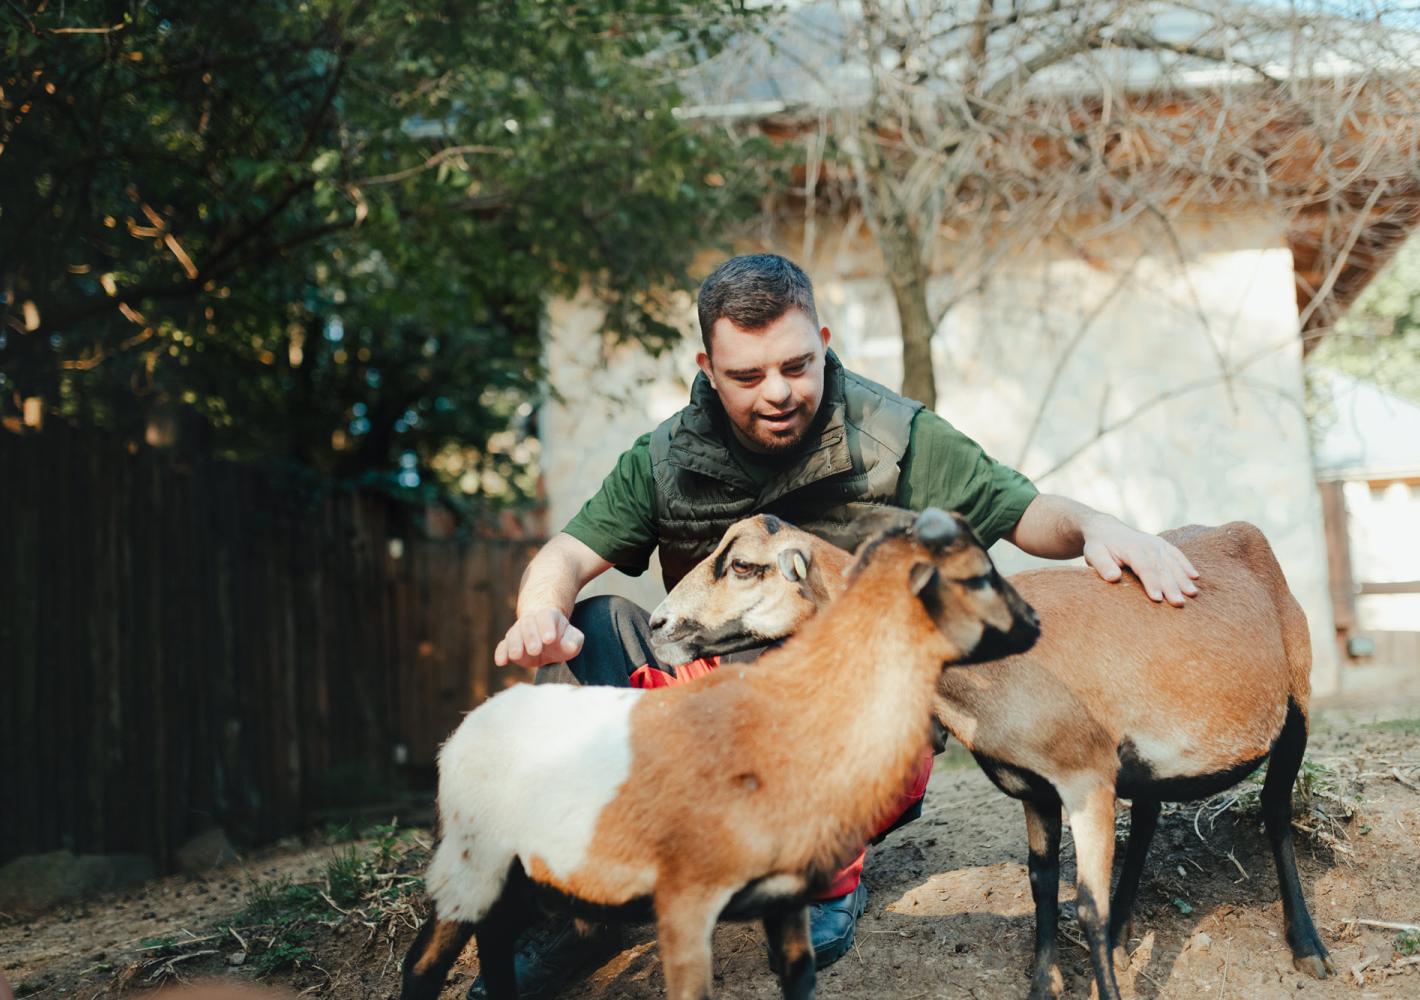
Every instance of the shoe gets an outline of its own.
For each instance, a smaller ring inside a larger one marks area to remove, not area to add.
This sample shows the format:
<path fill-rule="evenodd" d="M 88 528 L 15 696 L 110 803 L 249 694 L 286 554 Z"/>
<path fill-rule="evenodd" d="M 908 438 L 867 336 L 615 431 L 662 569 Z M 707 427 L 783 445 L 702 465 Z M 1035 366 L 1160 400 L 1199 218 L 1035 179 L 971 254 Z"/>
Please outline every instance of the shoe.
<path fill-rule="evenodd" d="M 853 944 L 857 919 L 866 909 L 867 889 L 860 883 L 853 891 L 843 896 L 813 903 L 810 910 L 810 936 L 817 969 L 825 968 L 842 957 Z"/>
<path fill-rule="evenodd" d="M 520 1000 L 551 1000 L 566 986 L 603 963 L 622 949 L 622 935 L 618 928 L 592 924 L 585 933 L 579 931 L 575 919 L 558 919 L 546 926 L 532 928 L 524 936 L 514 957 L 514 969 Z M 486 987 L 481 973 L 467 990 L 466 1000 L 488 1000 Z"/>

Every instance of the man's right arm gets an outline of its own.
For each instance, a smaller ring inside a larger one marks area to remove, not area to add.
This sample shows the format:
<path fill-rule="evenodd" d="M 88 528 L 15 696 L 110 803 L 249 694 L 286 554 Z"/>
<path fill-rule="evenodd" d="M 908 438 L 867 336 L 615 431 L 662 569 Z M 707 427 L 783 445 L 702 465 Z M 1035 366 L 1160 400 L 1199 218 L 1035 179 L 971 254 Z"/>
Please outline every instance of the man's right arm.
<path fill-rule="evenodd" d="M 569 621 L 576 598 L 584 586 L 614 565 L 572 535 L 562 532 L 550 539 L 529 564 L 523 574 L 518 593 L 516 621 L 495 649 L 494 660 L 499 667 L 512 663 L 531 669 L 548 664 L 564 662 L 581 651 L 584 636 Z"/>

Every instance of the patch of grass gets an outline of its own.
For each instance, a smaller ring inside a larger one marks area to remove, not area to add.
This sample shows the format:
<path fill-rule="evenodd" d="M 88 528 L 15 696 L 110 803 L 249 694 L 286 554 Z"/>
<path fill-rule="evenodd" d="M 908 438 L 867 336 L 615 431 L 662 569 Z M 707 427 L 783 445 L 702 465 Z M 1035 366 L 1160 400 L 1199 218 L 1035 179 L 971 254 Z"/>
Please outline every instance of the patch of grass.
<path fill-rule="evenodd" d="M 289 928 L 256 957 L 253 966 L 259 975 L 266 975 L 292 965 L 298 966 L 312 960 L 315 956 L 311 949 L 307 946 L 311 939 L 311 930 L 298 926 Z"/>
<path fill-rule="evenodd" d="M 1314 841 L 1334 850 L 1350 851 L 1342 842 L 1349 838 L 1346 826 L 1356 815 L 1360 802 L 1350 789 L 1351 783 L 1330 766 L 1305 758 L 1293 788 L 1293 828 Z M 1226 814 L 1258 814 L 1261 808 L 1260 796 L 1264 785 L 1267 764 L 1239 784 L 1207 799 L 1195 807 L 1185 804 L 1173 808 L 1194 811 L 1194 824 L 1200 835 L 1213 828 L 1219 818 Z"/>
<path fill-rule="evenodd" d="M 1420 952 L 1420 933 L 1409 931 L 1404 931 L 1397 935 L 1393 943 L 1394 950 L 1403 956 L 1410 957 Z"/>
<path fill-rule="evenodd" d="M 1408 735 L 1420 735 L 1420 719 L 1390 719 L 1365 724 L 1360 728 L 1374 732 L 1398 733 Z"/>
<path fill-rule="evenodd" d="M 343 852 L 337 853 L 327 865 L 325 876 L 327 893 L 332 901 L 341 908 L 348 908 L 357 904 L 372 887 L 377 868 L 371 859 L 352 846 Z"/>
<path fill-rule="evenodd" d="M 237 923 L 242 926 L 263 925 L 287 925 L 318 914 L 328 909 L 328 904 L 321 898 L 319 887 L 310 883 L 297 883 L 289 875 L 266 882 L 252 881 L 249 886 L 244 909 L 237 915 Z"/>
<path fill-rule="evenodd" d="M 953 739 L 948 742 L 944 751 L 935 758 L 934 768 L 945 771 L 968 770 L 976 767 L 976 761 L 969 751 Z"/>
<path fill-rule="evenodd" d="M 353 923 L 367 928 L 390 927 L 396 922 L 411 923 L 417 918 L 417 897 L 424 885 L 416 873 L 428 859 L 411 834 L 392 823 L 369 828 L 366 841 L 333 848 L 321 877 L 297 882 L 289 876 L 250 883 L 242 910 L 232 921 L 233 927 L 257 931 L 245 936 L 251 947 L 251 966 L 260 975 L 314 961 L 318 930 Z M 327 839 L 336 840 L 343 834 L 344 828 L 327 829 Z"/>
<path fill-rule="evenodd" d="M 392 822 L 387 824 L 377 824 L 366 830 L 366 836 L 371 838 L 375 867 L 382 869 L 389 869 L 395 865 L 399 857 L 410 845 L 410 834 L 401 831 L 396 823 Z"/>
<path fill-rule="evenodd" d="M 353 822 L 348 821 L 339 823 L 332 821 L 327 823 L 323 832 L 323 840 L 330 845 L 350 842 L 358 838 L 358 831 Z"/>
<path fill-rule="evenodd" d="M 1320 803 L 1336 798 L 1336 793 L 1339 783 L 1339 776 L 1334 769 L 1310 760 L 1304 759 L 1293 790 L 1293 807 L 1294 815 L 1304 815 L 1315 810 Z"/>

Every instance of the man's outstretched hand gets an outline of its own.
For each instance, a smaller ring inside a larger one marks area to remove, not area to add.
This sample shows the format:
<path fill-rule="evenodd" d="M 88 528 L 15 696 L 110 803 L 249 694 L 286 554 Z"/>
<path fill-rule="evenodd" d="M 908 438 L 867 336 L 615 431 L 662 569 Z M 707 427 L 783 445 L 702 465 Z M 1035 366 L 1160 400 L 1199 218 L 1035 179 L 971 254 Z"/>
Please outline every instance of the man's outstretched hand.
<path fill-rule="evenodd" d="M 1123 567 L 1128 567 L 1140 580 L 1146 593 L 1154 601 L 1165 601 L 1177 607 L 1184 606 L 1187 597 L 1195 597 L 1199 591 L 1192 581 L 1199 578 L 1199 573 L 1179 549 L 1162 538 L 1136 530 L 1111 517 L 1102 516 L 1092 519 L 1084 528 L 1084 558 L 1105 581 L 1112 582 L 1120 581 Z"/>
<path fill-rule="evenodd" d="M 572 625 L 562 611 L 552 608 L 543 608 L 528 613 L 518 619 L 495 648 L 494 656 L 495 664 L 501 667 L 513 663 L 531 670 L 545 665 L 564 662 L 581 651 L 584 640 L 583 633 Z"/>

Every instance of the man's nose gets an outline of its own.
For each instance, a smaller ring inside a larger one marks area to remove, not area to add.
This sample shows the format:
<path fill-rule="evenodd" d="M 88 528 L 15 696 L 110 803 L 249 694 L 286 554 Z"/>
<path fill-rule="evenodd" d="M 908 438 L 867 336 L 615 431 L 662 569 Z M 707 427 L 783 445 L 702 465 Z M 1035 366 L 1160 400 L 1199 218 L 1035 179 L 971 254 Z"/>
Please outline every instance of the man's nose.
<path fill-rule="evenodd" d="M 787 402 L 792 393 L 790 382 L 775 371 L 766 376 L 764 384 L 764 391 L 765 397 L 768 401 L 777 405 Z"/>

